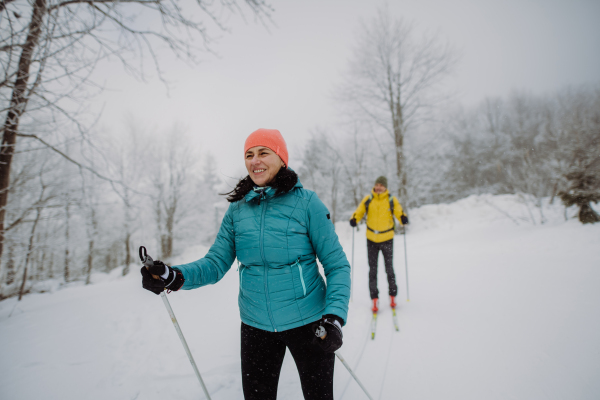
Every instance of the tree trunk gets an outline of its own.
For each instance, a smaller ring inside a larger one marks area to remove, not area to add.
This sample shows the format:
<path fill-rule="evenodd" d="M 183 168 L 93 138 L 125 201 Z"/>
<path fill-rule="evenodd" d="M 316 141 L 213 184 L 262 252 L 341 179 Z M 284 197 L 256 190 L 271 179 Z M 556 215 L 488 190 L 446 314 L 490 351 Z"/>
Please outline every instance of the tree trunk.
<path fill-rule="evenodd" d="M 388 105 L 390 109 L 394 139 L 396 151 L 396 174 L 398 187 L 397 191 L 398 195 L 398 200 L 403 204 L 405 204 L 407 200 L 406 195 L 406 179 L 405 162 L 403 154 L 403 149 L 405 129 L 404 110 L 401 101 L 403 89 L 401 85 L 397 82 L 396 93 L 395 95 L 394 93 L 391 74 L 391 69 L 388 67 L 388 86 L 389 96 Z M 400 76 L 398 76 L 398 82 L 400 81 Z"/>
<path fill-rule="evenodd" d="M 95 217 L 95 211 L 92 206 L 91 213 L 91 220 L 92 226 L 89 239 L 87 267 L 87 271 L 86 284 L 87 285 L 91 283 L 91 275 L 93 264 L 94 242 L 97 230 L 97 221 Z"/>
<path fill-rule="evenodd" d="M 13 249 L 14 245 L 10 245 L 8 248 L 8 258 L 6 266 L 6 276 L 5 281 L 7 285 L 11 285 L 16 279 L 16 271 L 14 259 L 14 251 Z"/>
<path fill-rule="evenodd" d="M 130 264 L 132 263 L 131 250 L 132 223 L 131 210 L 132 206 L 130 200 L 129 190 L 125 189 L 124 197 L 125 215 L 125 221 L 124 225 L 125 235 L 124 243 L 125 249 L 125 256 L 124 267 L 122 271 L 122 275 L 124 276 L 128 274 L 130 269 Z"/>
<path fill-rule="evenodd" d="M 600 222 L 600 215 L 597 214 L 591 207 L 589 203 L 585 203 L 580 205 L 579 218 L 580 222 L 585 223 L 583 224 L 589 223 L 593 223 Z"/>
<path fill-rule="evenodd" d="M 42 248 L 40 259 L 38 261 L 38 265 L 37 272 L 36 281 L 41 281 L 45 279 L 47 274 L 45 272 L 46 256 L 47 258 L 46 250 L 45 252 Z M 44 240 L 45 243 L 47 243 L 47 236 Z M 38 235 L 38 242 L 40 242 L 39 237 Z"/>
<path fill-rule="evenodd" d="M 24 269 L 22 284 L 20 288 L 19 294 L 18 301 L 21 301 L 24 290 L 25 285 L 27 277 L 27 264 Z"/>
<path fill-rule="evenodd" d="M 333 182 L 331 186 L 331 219 L 334 226 L 335 227 L 336 214 L 337 204 L 337 174 L 333 173 Z"/>
<path fill-rule="evenodd" d="M 403 154 L 403 142 L 404 136 L 402 131 L 399 127 L 395 127 L 395 135 L 396 157 L 396 174 L 398 185 L 397 193 L 399 202 L 406 208 L 407 197 L 406 186 L 407 181 L 405 168 L 404 167 L 405 162 Z"/>
<path fill-rule="evenodd" d="M 90 284 L 91 280 L 91 275 L 93 263 L 94 242 L 93 236 L 89 241 L 88 251 L 87 268 L 86 285 Z"/>
<path fill-rule="evenodd" d="M 125 238 L 125 244 L 124 242 L 126 252 L 125 257 L 125 263 L 124 268 L 122 273 L 123 277 L 129 273 L 129 267 L 131 263 L 131 254 L 130 250 L 131 244 L 130 245 L 131 238 L 131 234 L 127 231 Z"/>
<path fill-rule="evenodd" d="M 64 280 L 66 284 L 69 280 L 69 237 L 69 221 L 70 217 L 69 208 L 69 199 L 67 199 L 67 203 L 65 209 L 65 214 L 66 218 L 65 225 L 65 237 L 66 241 L 65 246 L 65 259 L 64 276 Z"/>
<path fill-rule="evenodd" d="M 170 206 L 166 211 L 166 216 L 165 227 L 166 231 L 162 238 L 162 256 L 166 259 L 172 256 L 173 250 L 173 242 L 174 228 L 176 208 L 177 202 L 173 201 Z"/>
<path fill-rule="evenodd" d="M 8 191 L 10 183 L 10 174 L 11 164 L 15 149 L 20 117 L 25 110 L 28 100 L 26 94 L 33 54 L 39 42 L 43 18 L 46 13 L 46 0 L 36 0 L 33 6 L 32 16 L 28 30 L 28 35 L 22 49 L 10 104 L 8 109 L 3 131 L 2 147 L 0 150 L 0 261 L 2 256 L 4 240 L 4 228 L 6 212 L 6 207 L 8 200 Z"/>
<path fill-rule="evenodd" d="M 53 267 L 54 265 L 54 253 L 52 252 L 50 256 L 50 261 L 48 265 L 48 279 L 53 279 L 54 277 Z"/>
<path fill-rule="evenodd" d="M 36 217 L 33 224 L 29 240 L 28 248 L 26 256 L 23 278 L 22 284 L 20 289 L 18 301 L 20 301 L 24 292 L 24 290 L 27 278 L 27 273 L 29 261 L 33 250 L 33 247 L 35 232 L 40 217 L 41 211 L 39 207 L 37 209 Z"/>

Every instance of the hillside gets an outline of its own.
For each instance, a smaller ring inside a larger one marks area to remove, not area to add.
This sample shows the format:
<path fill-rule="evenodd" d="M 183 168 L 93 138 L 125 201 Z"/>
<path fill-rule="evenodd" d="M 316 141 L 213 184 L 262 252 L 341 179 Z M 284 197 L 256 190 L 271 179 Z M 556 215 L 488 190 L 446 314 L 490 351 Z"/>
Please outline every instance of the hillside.
<path fill-rule="evenodd" d="M 566 221 L 559 205 L 545 207 L 546 224 L 533 224 L 531 216 L 539 221 L 539 214 L 530 213 L 517 196 L 473 196 L 452 204 L 424 206 L 411 212 L 411 228 L 406 236 L 411 301 L 406 303 L 406 291 L 403 236 L 396 235 L 394 264 L 400 290 L 399 333 L 393 330 L 390 310 L 383 300 L 375 341 L 371 341 L 368 334 L 370 318 L 364 224 L 355 235 L 354 292 L 344 336 L 344 345 L 340 350 L 375 399 L 600 399 L 600 224 L 584 226 L 572 218 Z M 160 298 L 142 289 L 137 266 L 124 278 L 117 269 L 110 275 L 96 275 L 91 286 L 73 285 L 53 292 L 27 295 L 18 305 L 15 298 L 0 302 L 0 391 L 2 399 L 203 399 L 203 395 Z M 234 266 L 220 283 L 203 289 L 169 294 L 169 298 L 204 379 L 214 400 L 242 399 L 239 359 L 239 318 L 237 306 L 238 276 Z M 300 386 L 293 360 L 287 354 L 279 386 L 279 399 L 302 399 Z M 366 399 L 339 362 L 335 378 L 336 399 Z M 352 255 L 352 231 L 344 221 L 335 227 L 350 260 Z M 207 248 L 192 248 L 179 258 L 182 263 L 202 256 Z M 383 295 L 388 290 L 381 259 L 378 286 Z"/>

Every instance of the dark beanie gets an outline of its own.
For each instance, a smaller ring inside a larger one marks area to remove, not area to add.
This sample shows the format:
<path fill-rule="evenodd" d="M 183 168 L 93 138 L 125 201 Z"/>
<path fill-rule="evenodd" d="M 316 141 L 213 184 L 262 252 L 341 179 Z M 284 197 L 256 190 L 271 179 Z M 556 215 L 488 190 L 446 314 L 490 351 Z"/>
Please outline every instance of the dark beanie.
<path fill-rule="evenodd" d="M 376 179 L 375 184 L 379 183 L 387 188 L 388 186 L 387 178 L 385 176 L 381 176 Z"/>

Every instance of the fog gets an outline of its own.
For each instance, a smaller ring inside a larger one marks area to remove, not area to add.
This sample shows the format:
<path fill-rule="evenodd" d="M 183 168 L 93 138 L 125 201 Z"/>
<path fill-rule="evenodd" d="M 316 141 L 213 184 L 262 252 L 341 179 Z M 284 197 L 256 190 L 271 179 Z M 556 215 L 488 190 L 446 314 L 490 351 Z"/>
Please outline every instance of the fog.
<path fill-rule="evenodd" d="M 227 22 L 231 33 L 212 30 L 218 40 L 212 47 L 217 54 L 200 54 L 201 63 L 189 65 L 173 59 L 166 50 L 161 58 L 164 73 L 171 84 L 169 90 L 156 78 L 142 83 L 123 73 L 118 65 L 112 65 L 105 81 L 108 90 L 94 101 L 103 107 L 101 124 L 117 130 L 124 116 L 130 114 L 151 125 L 167 127 L 176 122 L 188 127 L 198 147 L 214 152 L 220 172 L 226 177 L 244 172 L 239 156 L 245 137 L 259 127 L 280 129 L 289 145 L 292 166 L 299 161 L 297 157 L 311 130 L 318 126 L 333 127 L 340 122 L 340 111 L 331 94 L 346 70 L 361 22 L 368 21 L 386 1 L 317 1 L 273 2 L 272 21 L 256 24 L 249 14 L 245 19 L 233 15 Z M 452 88 L 454 104 L 473 105 L 489 96 L 505 96 L 516 90 L 544 94 L 571 85 L 600 83 L 600 4 L 592 1 L 437 1 L 387 1 L 391 15 L 414 21 L 419 31 L 437 32 L 460 54 L 460 60 L 447 84 Z"/>

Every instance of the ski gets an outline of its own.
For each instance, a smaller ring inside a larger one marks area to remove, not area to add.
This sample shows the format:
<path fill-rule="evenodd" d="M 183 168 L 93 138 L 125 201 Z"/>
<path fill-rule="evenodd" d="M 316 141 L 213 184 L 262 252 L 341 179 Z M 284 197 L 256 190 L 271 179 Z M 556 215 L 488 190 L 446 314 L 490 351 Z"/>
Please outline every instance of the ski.
<path fill-rule="evenodd" d="M 394 325 L 396 331 L 400 331 L 398 322 L 397 318 L 396 309 L 394 308 L 392 308 L 392 312 L 393 312 L 392 316 Z"/>
<path fill-rule="evenodd" d="M 377 313 L 378 312 L 374 312 L 373 315 L 371 323 L 371 339 L 374 340 L 376 331 Z"/>

